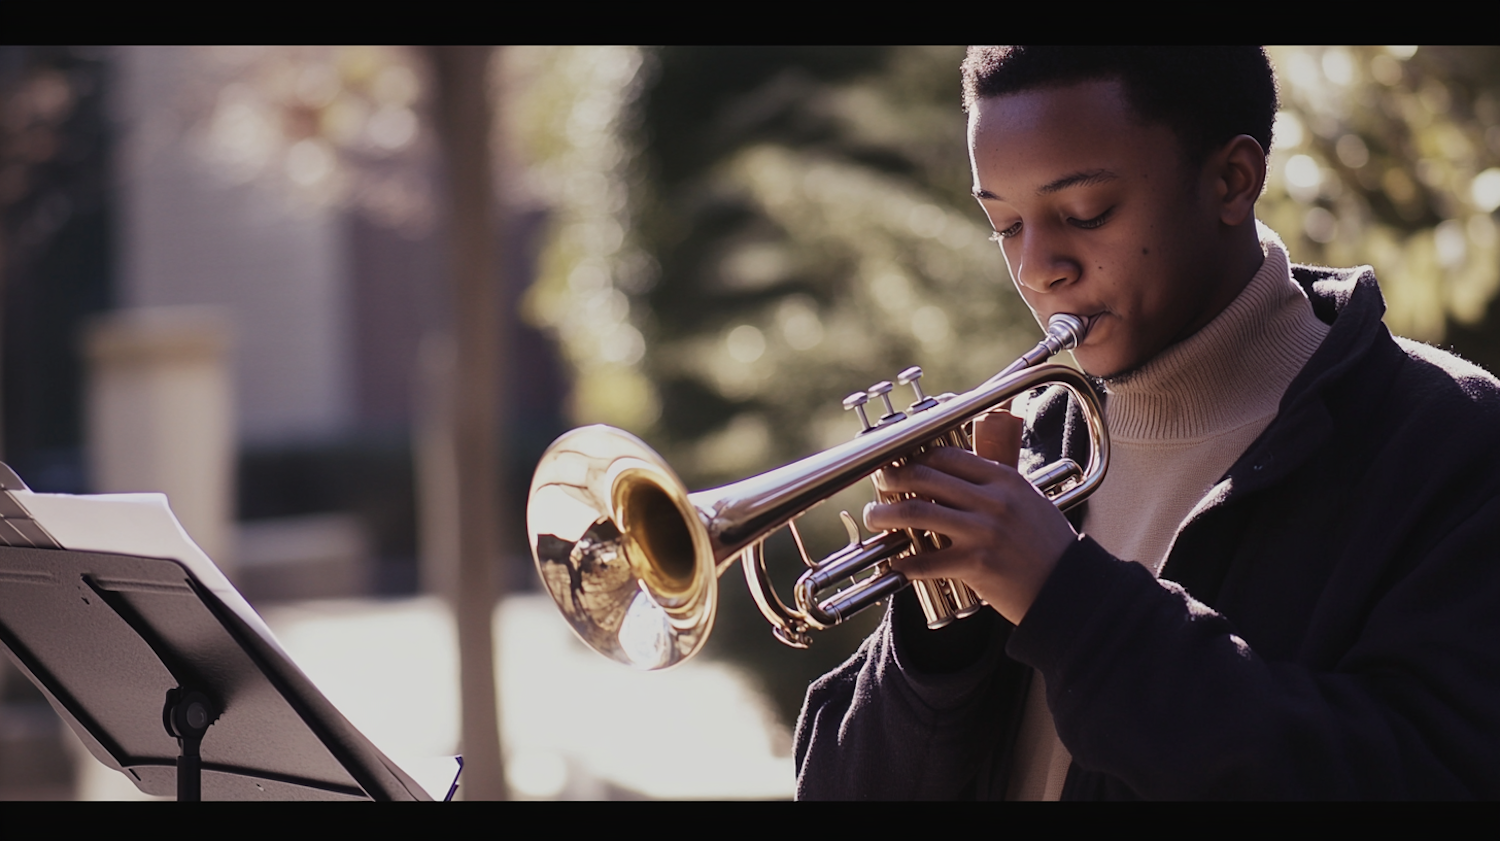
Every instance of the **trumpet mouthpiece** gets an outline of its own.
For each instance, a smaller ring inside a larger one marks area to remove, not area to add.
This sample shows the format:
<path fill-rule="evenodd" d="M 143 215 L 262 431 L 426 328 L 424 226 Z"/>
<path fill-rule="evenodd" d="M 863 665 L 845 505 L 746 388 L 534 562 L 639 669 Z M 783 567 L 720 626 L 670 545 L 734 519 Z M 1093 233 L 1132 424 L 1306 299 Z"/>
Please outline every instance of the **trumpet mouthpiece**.
<path fill-rule="evenodd" d="M 1071 350 L 1079 346 L 1087 334 L 1090 320 L 1073 314 L 1063 313 L 1054 314 L 1049 320 L 1048 329 L 1048 336 L 1056 340 L 1060 350 Z"/>

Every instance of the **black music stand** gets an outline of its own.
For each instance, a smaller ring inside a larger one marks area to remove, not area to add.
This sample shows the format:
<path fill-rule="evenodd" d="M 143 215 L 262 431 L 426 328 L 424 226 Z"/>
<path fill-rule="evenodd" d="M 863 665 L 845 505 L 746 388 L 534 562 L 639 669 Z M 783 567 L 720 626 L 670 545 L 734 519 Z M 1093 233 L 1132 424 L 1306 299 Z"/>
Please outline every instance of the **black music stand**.
<path fill-rule="evenodd" d="M 101 763 L 126 775 L 141 791 L 153 795 L 177 794 L 178 800 L 431 800 L 428 794 L 343 717 L 272 639 L 237 593 L 226 599 L 221 581 L 212 589 L 183 560 L 65 549 L 25 508 L 26 486 L 4 465 L 0 467 L 0 602 L 0 645 Z"/>

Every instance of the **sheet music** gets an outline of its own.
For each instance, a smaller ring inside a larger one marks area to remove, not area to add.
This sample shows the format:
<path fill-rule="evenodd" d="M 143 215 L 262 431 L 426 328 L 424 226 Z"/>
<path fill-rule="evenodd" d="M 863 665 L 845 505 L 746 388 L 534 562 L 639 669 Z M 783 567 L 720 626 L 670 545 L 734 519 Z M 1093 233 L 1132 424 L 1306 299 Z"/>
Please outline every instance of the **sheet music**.
<path fill-rule="evenodd" d="M 194 542 L 171 511 L 166 494 L 157 493 L 107 494 L 82 496 L 14 490 L 9 494 L 65 549 L 178 560 L 208 589 L 287 659 L 291 660 L 270 629 L 222 572 Z"/>

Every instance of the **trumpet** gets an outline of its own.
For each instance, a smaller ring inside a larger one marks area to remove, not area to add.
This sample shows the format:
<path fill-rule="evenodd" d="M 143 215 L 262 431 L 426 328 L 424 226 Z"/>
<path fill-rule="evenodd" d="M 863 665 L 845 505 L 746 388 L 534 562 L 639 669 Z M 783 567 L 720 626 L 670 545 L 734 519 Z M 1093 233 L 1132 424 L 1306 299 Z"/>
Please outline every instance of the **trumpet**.
<path fill-rule="evenodd" d="M 1048 385 L 1065 387 L 1081 405 L 1092 447 L 1086 468 L 1067 457 L 1028 474 L 1027 479 L 1063 511 L 1082 501 L 1102 483 L 1110 455 L 1100 398 L 1089 380 L 1076 369 L 1044 361 L 1081 343 L 1090 325 L 1076 315 L 1053 315 L 1044 340 L 972 391 L 942 400 L 925 397 L 917 383 L 921 369 L 909 368 L 897 379 L 914 386 L 918 400 L 902 413 L 891 405 L 887 381 L 844 400 L 860 416 L 864 429 L 851 441 L 727 486 L 691 493 L 661 457 L 630 433 L 602 425 L 571 430 L 552 444 L 537 465 L 528 499 L 528 533 L 540 577 L 571 627 L 586 644 L 612 659 L 642 669 L 668 668 L 700 651 L 714 623 L 718 577 L 739 559 L 752 595 L 778 639 L 799 649 L 810 644 L 810 631 L 830 628 L 912 584 L 889 563 L 898 557 L 944 545 L 942 536 L 911 530 L 889 531 L 863 539 L 849 512 L 840 512 L 851 542 L 819 562 L 809 559 L 794 520 L 840 490 L 934 446 L 971 446 L 966 428 L 973 419 L 1019 395 Z M 808 570 L 795 582 L 793 606 L 783 602 L 772 586 L 764 564 L 763 541 L 783 526 L 789 527 Z M 917 596 L 933 628 L 978 611 L 983 605 L 962 581 L 918 581 Z M 887 412 L 872 424 L 863 407 L 878 396 Z M 847 580 L 851 586 L 824 594 Z"/>

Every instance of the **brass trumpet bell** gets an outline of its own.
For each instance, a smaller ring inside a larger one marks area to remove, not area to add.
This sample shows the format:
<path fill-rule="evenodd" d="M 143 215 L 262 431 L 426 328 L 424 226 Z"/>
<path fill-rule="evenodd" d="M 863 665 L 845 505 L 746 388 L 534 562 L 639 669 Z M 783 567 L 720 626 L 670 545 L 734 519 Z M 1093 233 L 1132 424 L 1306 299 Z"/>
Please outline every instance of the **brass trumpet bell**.
<path fill-rule="evenodd" d="M 534 476 L 528 508 L 528 531 L 540 576 L 575 633 L 592 648 L 622 663 L 646 669 L 664 668 L 688 658 L 702 646 L 713 624 L 717 600 L 718 561 L 702 516 L 669 466 L 636 436 L 607 426 L 590 426 L 566 433 L 549 448 Z"/>

